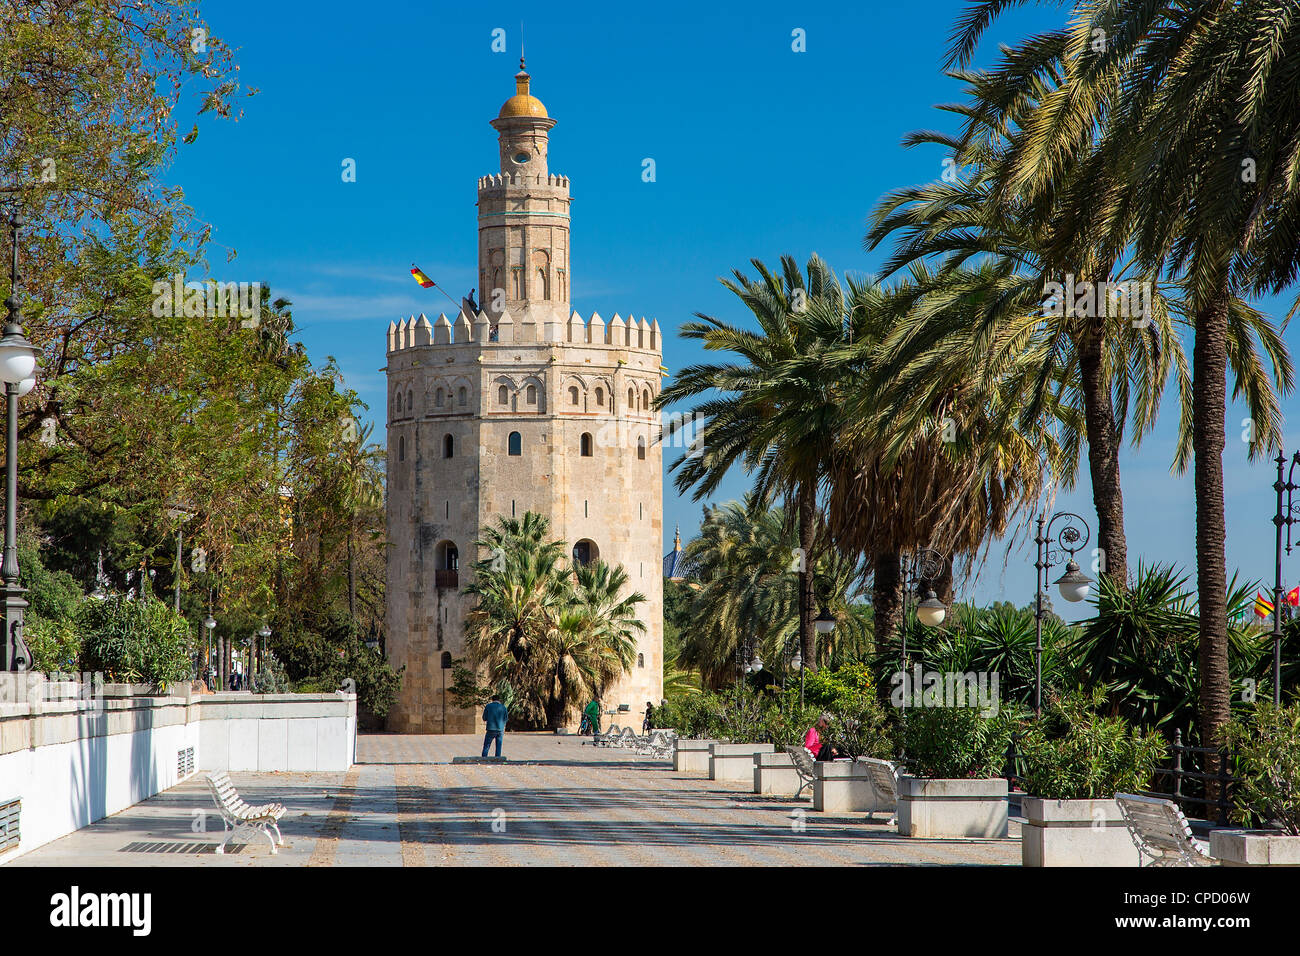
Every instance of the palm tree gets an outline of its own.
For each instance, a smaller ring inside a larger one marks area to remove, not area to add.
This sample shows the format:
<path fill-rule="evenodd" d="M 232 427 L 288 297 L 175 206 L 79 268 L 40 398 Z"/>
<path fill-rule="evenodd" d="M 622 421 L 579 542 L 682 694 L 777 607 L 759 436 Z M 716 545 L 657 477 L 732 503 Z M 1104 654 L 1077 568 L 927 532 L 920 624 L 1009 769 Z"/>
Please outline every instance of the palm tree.
<path fill-rule="evenodd" d="M 1033 366 L 1034 352 L 1024 348 L 1024 334 L 995 330 L 994 346 L 1008 357 L 993 369 L 976 360 L 960 322 L 944 314 L 969 312 L 972 303 L 959 299 L 936 303 L 926 298 L 934 278 L 921 264 L 912 266 L 909 277 L 885 291 L 873 283 L 849 282 L 851 343 L 808 362 L 819 361 L 841 397 L 837 444 L 828 481 L 828 522 L 839 547 L 862 556 L 873 576 L 872 600 L 876 641 L 889 646 L 901 624 L 900 555 L 920 548 L 937 547 L 968 564 L 1034 504 L 1043 485 L 1043 471 L 1056 469 L 1060 452 L 1046 414 L 1027 423 L 1019 412 L 1023 380 Z M 897 332 L 935 314 L 958 331 L 933 334 L 901 368 L 896 360 Z M 930 582 L 940 592 L 951 591 L 951 566 L 940 581 Z"/>
<path fill-rule="evenodd" d="M 1295 110 L 1300 39 L 1288 25 L 1296 12 L 1292 0 L 1240 4 L 1214 0 L 1156 3 L 1133 0 L 1092 0 L 1075 7 L 1066 56 L 1071 104 L 1054 112 L 1075 126 L 1100 130 L 1099 144 L 1056 197 L 1065 213 L 1046 241 L 1057 257 L 1084 246 L 1114 252 L 1130 247 L 1148 270 L 1161 271 L 1183 286 L 1193 332 L 1190 430 L 1197 506 L 1197 589 L 1199 597 L 1199 721 L 1203 741 L 1213 741 L 1230 714 L 1223 466 L 1228 367 L 1260 364 L 1251 339 L 1233 335 L 1240 296 L 1280 291 L 1293 285 L 1300 265 L 1300 190 L 1295 145 L 1300 135 L 1300 111 Z M 990 20 L 1020 0 L 988 0 L 973 7 L 957 31 L 954 55 L 967 58 Z M 1251 457 L 1275 444 L 1281 420 L 1275 415 L 1255 422 Z M 1281 392 L 1291 388 L 1290 362 L 1266 345 Z M 1080 94 L 1123 76 L 1114 97 L 1090 98 Z M 1095 34 L 1107 38 L 1099 51 L 1087 42 Z M 1022 179 L 1034 180 L 1027 160 L 1020 167 Z M 1054 117 L 1048 115 L 1036 129 L 1040 134 Z M 1236 389 L 1250 397 L 1250 381 Z"/>
<path fill-rule="evenodd" d="M 755 474 L 755 489 L 765 501 L 779 495 L 794 505 L 799 538 L 799 629 L 803 658 L 812 664 L 816 656 L 811 568 L 816 558 L 817 493 L 834 445 L 837 417 L 836 398 L 824 379 L 788 375 L 790 363 L 816 348 L 837 345 L 843 336 L 842 322 L 831 326 L 806 321 L 809 314 L 843 316 L 843 295 L 833 272 L 815 253 L 806 264 L 806 277 L 792 257 L 782 256 L 780 275 L 756 259 L 751 261 L 760 278 L 754 280 L 738 270 L 720 281 L 746 305 L 759 325 L 757 333 L 697 312 L 698 321 L 682 326 L 683 337 L 702 341 L 706 350 L 734 352 L 738 362 L 692 366 L 680 372 L 675 383 L 661 392 L 660 406 L 712 394 L 693 409 L 704 418 L 706 439 L 702 453 L 681 456 L 672 466 L 679 491 L 693 490 L 695 501 L 713 492 L 734 464 Z"/>
<path fill-rule="evenodd" d="M 485 557 L 473 564 L 473 579 L 464 592 L 478 597 L 477 607 L 466 616 L 466 648 L 477 667 L 485 670 L 491 682 L 507 681 L 516 693 L 514 713 L 523 722 L 557 729 L 570 719 L 577 703 L 600 695 L 634 664 L 637 633 L 645 629 L 636 612 L 646 597 L 637 591 L 623 596 L 629 578 L 621 566 L 612 567 L 600 561 L 576 568 L 565 558 L 563 542 L 550 540 L 548 519 L 529 511 L 520 519 L 502 517 L 484 531 L 478 545 Z"/>
<path fill-rule="evenodd" d="M 504 519 L 499 519 L 497 527 L 486 529 L 479 547 L 492 547 L 487 557 L 473 564 L 473 578 L 463 591 L 478 598 L 478 605 L 466 616 L 466 650 L 477 668 L 484 670 L 491 681 L 507 680 L 516 692 L 515 710 L 518 717 L 527 723 L 539 723 L 550 717 L 555 668 L 553 638 L 560 617 L 572 604 L 570 584 L 562 561 L 563 545 L 557 542 L 542 545 L 525 537 L 512 537 Z"/>

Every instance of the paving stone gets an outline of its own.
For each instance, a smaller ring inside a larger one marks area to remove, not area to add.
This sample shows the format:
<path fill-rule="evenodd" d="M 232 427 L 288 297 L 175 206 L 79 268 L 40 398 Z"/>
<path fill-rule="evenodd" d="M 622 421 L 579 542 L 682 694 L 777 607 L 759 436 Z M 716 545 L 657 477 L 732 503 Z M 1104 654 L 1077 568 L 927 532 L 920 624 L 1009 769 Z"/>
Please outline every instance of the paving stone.
<path fill-rule="evenodd" d="M 280 825 L 287 845 L 273 856 L 265 843 L 231 847 L 223 857 L 211 852 L 223 835 L 201 773 L 155 797 L 14 860 L 10 865 L 150 866 L 582 866 L 1019 865 L 1019 826 L 1013 821 L 1007 840 L 923 840 L 902 838 L 879 817 L 816 813 L 808 800 L 752 794 L 743 782 L 709 781 L 704 774 L 675 773 L 670 763 L 618 749 L 593 747 L 587 737 L 539 734 L 506 734 L 502 762 L 478 758 L 482 736 L 362 735 L 358 741 L 358 764 L 346 773 L 233 773 L 231 778 L 249 804 L 278 801 L 289 807 Z"/>

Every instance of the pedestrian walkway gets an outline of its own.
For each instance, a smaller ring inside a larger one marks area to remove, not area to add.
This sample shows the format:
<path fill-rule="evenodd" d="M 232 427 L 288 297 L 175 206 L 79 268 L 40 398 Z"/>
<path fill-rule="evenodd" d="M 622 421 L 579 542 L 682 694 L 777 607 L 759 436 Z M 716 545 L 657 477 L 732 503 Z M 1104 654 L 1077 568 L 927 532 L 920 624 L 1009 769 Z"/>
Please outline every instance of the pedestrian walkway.
<path fill-rule="evenodd" d="M 503 764 L 452 764 L 453 757 L 479 755 L 482 737 L 363 735 L 358 741 L 358 764 L 345 773 L 231 773 L 232 780 L 250 804 L 279 801 L 289 808 L 280 825 L 286 844 L 275 856 L 265 844 L 232 845 L 223 857 L 214 853 L 222 827 L 200 774 L 151 799 L 18 858 L 12 865 L 139 866 L 569 866 L 653 866 L 918 864 L 922 865 L 1019 864 L 1019 827 L 1004 840 L 923 840 L 902 838 L 879 817 L 871 824 L 863 814 L 830 815 L 813 812 L 810 803 L 752 794 L 745 786 L 674 771 L 670 762 L 582 743 L 586 738 L 536 734 L 506 734 Z"/>

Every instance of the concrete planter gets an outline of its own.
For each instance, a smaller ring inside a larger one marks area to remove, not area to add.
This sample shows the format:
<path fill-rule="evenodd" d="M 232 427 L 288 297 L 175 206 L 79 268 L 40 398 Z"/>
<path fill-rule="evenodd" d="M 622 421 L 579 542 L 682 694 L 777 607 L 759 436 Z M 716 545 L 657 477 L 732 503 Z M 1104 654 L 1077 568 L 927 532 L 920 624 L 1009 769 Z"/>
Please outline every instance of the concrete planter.
<path fill-rule="evenodd" d="M 715 743 L 710 747 L 709 780 L 753 782 L 753 756 L 757 754 L 774 752 L 774 745 L 767 743 Z"/>
<path fill-rule="evenodd" d="M 975 779 L 936 779 L 905 776 L 900 777 L 898 784 L 897 828 L 900 835 L 927 838 L 1005 838 L 1008 830 L 1008 782 L 1001 778 Z"/>
<path fill-rule="evenodd" d="M 1022 865 L 1029 867 L 1081 866 L 1102 867 L 1138 867 L 1142 863 L 1115 800 L 1051 800 L 1027 796 L 1021 803 L 1026 821 L 1022 828 Z"/>
<path fill-rule="evenodd" d="M 1218 860 L 1225 866 L 1300 866 L 1300 836 L 1293 836 L 1276 831 L 1254 830 L 1212 830 L 1209 834 L 1210 855 Z"/>
<path fill-rule="evenodd" d="M 832 812 L 865 812 L 892 811 L 893 807 L 878 793 L 872 781 L 866 764 L 855 761 L 843 760 L 839 761 L 819 761 L 815 763 L 815 778 L 813 782 L 813 807 L 815 811 Z"/>
<path fill-rule="evenodd" d="M 710 766 L 710 747 L 719 741 L 712 739 L 683 739 L 679 738 L 676 742 L 674 753 L 674 770 L 680 772 L 709 772 Z"/>
<path fill-rule="evenodd" d="M 771 794 L 792 795 L 799 789 L 800 781 L 790 755 L 784 751 L 768 753 L 757 753 L 753 755 L 753 793 L 758 794 Z"/>

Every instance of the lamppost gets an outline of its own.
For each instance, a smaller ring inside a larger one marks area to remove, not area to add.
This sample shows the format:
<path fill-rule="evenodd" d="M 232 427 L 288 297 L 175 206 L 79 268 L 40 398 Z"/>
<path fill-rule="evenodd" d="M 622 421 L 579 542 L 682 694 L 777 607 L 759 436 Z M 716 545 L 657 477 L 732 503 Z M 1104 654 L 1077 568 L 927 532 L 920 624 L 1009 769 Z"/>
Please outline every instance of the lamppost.
<path fill-rule="evenodd" d="M 754 646 L 754 640 L 752 637 L 737 641 L 737 669 L 742 695 L 744 690 L 744 678 L 749 674 L 756 674 L 761 671 L 763 664 L 760 656 Z"/>
<path fill-rule="evenodd" d="M 4 381 L 6 402 L 6 487 L 4 551 L 0 572 L 3 583 L 5 628 L 4 637 L 0 642 L 0 671 L 27 671 L 31 665 L 31 654 L 23 639 L 23 616 L 28 604 L 24 596 L 26 590 L 19 585 L 20 573 L 16 549 L 18 397 L 31 391 L 35 384 L 36 354 L 23 332 L 19 305 L 18 238 L 23 222 L 15 207 L 10 216 L 11 245 L 10 292 L 5 301 L 7 319 L 0 342 L 0 381 Z"/>
<path fill-rule="evenodd" d="M 902 633 L 902 665 L 905 678 L 907 674 L 908 653 L 907 640 L 907 599 L 911 597 L 920 598 L 915 607 L 917 621 L 928 627 L 937 627 L 945 620 L 947 608 L 937 597 L 932 584 L 942 574 L 947 562 L 947 556 L 935 549 L 923 548 L 914 552 L 904 570 L 904 609 Z M 904 694 L 904 708 L 908 695 Z"/>
<path fill-rule="evenodd" d="M 211 603 L 209 613 L 204 619 L 203 624 L 206 631 L 206 637 L 204 667 L 204 672 L 202 677 L 206 682 L 212 663 L 212 636 L 217 623 L 211 612 Z"/>
<path fill-rule="evenodd" d="M 915 610 L 918 623 L 928 627 L 938 627 L 946 617 L 947 607 L 938 599 L 932 584 L 943 572 L 947 562 L 947 555 L 932 548 L 923 548 L 915 551 L 903 568 L 904 598 L 901 658 L 903 699 L 900 723 L 905 729 L 908 700 L 915 692 L 908 669 L 908 655 L 907 600 L 912 597 L 919 598 Z M 900 745 L 899 759 L 901 764 L 905 756 L 905 743 Z"/>
<path fill-rule="evenodd" d="M 822 611 L 813 623 L 815 632 L 821 638 L 827 637 L 833 633 L 837 624 L 837 620 L 823 604 Z M 804 702 L 804 680 L 802 666 L 800 666 L 800 676 L 801 706 Z M 796 655 L 802 665 L 802 658 Z"/>
<path fill-rule="evenodd" d="M 1273 700 L 1275 705 L 1281 706 L 1281 660 L 1283 597 L 1282 570 L 1282 528 L 1286 526 L 1286 554 L 1292 552 L 1291 526 L 1299 520 L 1294 512 L 1294 493 L 1300 486 L 1292 480 L 1296 466 L 1300 463 L 1300 451 L 1293 454 L 1285 482 L 1283 480 L 1283 470 L 1286 459 L 1280 450 L 1276 458 L 1277 470 L 1277 479 L 1273 486 L 1277 496 L 1277 508 L 1273 521 L 1275 525 L 1275 572 L 1273 628 Z M 1283 499 L 1284 492 L 1286 497 L 1285 506 Z"/>
<path fill-rule="evenodd" d="M 793 654 L 788 658 L 786 671 L 792 670 L 798 673 L 800 678 L 800 706 L 804 705 L 804 678 L 803 663 L 799 635 L 795 634 L 786 648 L 787 654 L 793 647 Z M 826 612 L 814 621 L 815 626 L 821 625 Z M 783 673 L 782 691 L 785 689 L 785 677 Z M 833 618 L 831 622 L 833 627 Z"/>
<path fill-rule="evenodd" d="M 180 607 L 181 580 L 183 575 L 182 550 L 183 530 L 184 523 L 194 514 L 188 509 L 179 504 L 171 504 L 168 508 L 168 515 L 177 522 L 177 534 L 176 567 L 174 593 L 174 609 L 179 615 Z"/>
<path fill-rule="evenodd" d="M 98 552 L 97 561 L 97 567 L 95 579 L 95 587 L 89 596 L 93 599 L 98 601 L 102 601 L 106 599 L 108 595 L 107 587 L 110 583 L 108 578 L 103 569 L 102 549 Z"/>
<path fill-rule="evenodd" d="M 257 656 L 258 666 L 258 670 L 262 671 L 266 669 L 269 656 L 269 638 L 272 632 L 269 626 L 264 622 L 257 632 L 258 636 L 262 639 L 262 644 Z"/>
<path fill-rule="evenodd" d="M 1049 520 L 1041 512 L 1037 519 L 1037 533 L 1034 539 L 1037 545 L 1035 619 L 1036 630 L 1035 661 L 1036 669 L 1034 703 L 1035 715 L 1041 715 L 1042 667 L 1042 634 L 1043 602 L 1047 585 L 1047 570 L 1061 562 L 1061 552 L 1068 554 L 1065 573 L 1055 582 L 1062 597 L 1073 604 L 1088 597 L 1092 580 L 1082 573 L 1073 555 L 1087 546 L 1090 539 L 1090 530 L 1085 520 L 1073 513 L 1059 512 Z M 1064 524 L 1053 539 L 1052 526 L 1062 520 Z"/>

